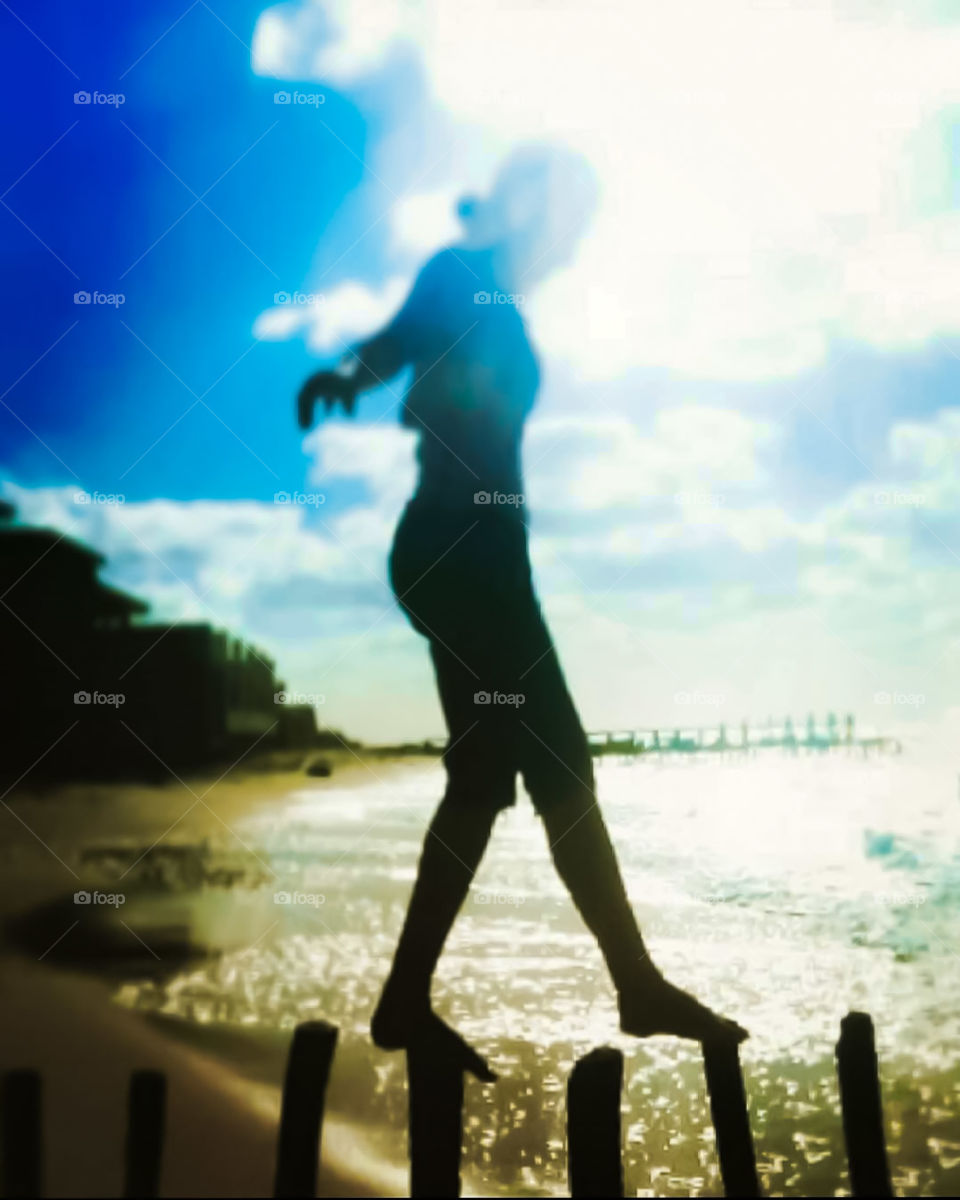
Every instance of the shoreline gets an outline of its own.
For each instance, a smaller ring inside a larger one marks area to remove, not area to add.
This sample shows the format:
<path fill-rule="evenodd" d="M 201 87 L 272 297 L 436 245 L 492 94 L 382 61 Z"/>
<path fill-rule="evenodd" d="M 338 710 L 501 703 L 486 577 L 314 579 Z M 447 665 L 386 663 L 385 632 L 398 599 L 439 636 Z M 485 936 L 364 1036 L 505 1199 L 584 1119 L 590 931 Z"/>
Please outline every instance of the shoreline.
<path fill-rule="evenodd" d="M 70 1197 L 120 1194 L 125 1112 L 129 1072 L 147 1066 L 167 1073 L 169 1105 L 161 1194 L 171 1196 L 271 1196 L 282 1078 L 290 1034 L 276 1036 L 276 1047 L 262 1057 L 261 1079 L 251 1079 L 237 1060 L 203 1044 L 205 1030 L 197 1026 L 197 1038 L 180 1037 L 171 1025 L 116 1003 L 117 981 L 141 969 L 169 979 L 184 967 L 176 951 L 195 952 L 197 964 L 216 960 L 216 948 L 161 946 L 162 960 L 131 930 L 118 929 L 123 910 L 101 913 L 74 905 L 74 892 L 88 881 L 81 850 L 88 844 L 129 841 L 133 846 L 237 837 L 229 827 L 299 791 L 335 796 L 402 775 L 405 764 L 424 765 L 413 758 L 397 760 L 340 750 L 322 753 L 335 767 L 328 778 L 309 777 L 304 770 L 237 769 L 225 776 L 200 775 L 156 785 L 110 783 L 25 787 L 5 799 L 7 830 L 0 856 L 0 909 L 4 946 L 0 954 L 0 1027 L 4 1032 L 0 1069 L 36 1068 L 43 1076 L 46 1194 Z M 319 1196 L 402 1196 L 407 1188 L 407 1173 L 377 1154 L 361 1127 L 330 1110 L 324 1120 Z"/>
<path fill-rule="evenodd" d="M 41 834 L 56 833 L 50 851 L 8 814 L 17 847 L 1 849 L 0 887 L 21 914 L 31 905 L 17 878 L 45 897 L 48 940 L 31 942 L 40 965 L 10 956 L 0 962 L 20 1000 L 0 998 L 0 1021 L 12 1012 L 5 1066 L 27 1066 L 53 1024 L 96 1047 L 104 1062 L 118 1054 L 139 1065 L 172 1064 L 201 1103 L 236 1113 L 234 1138 L 250 1135 L 259 1187 L 271 1168 L 280 1086 L 292 1022 L 322 1015 L 341 1030 L 330 1088 L 323 1158 L 337 1194 L 402 1194 L 406 1187 L 404 1058 L 371 1048 L 366 1021 L 399 924 L 432 795 L 443 773 L 437 760 L 364 763 L 351 759 L 329 779 L 241 772 L 154 789 L 80 789 L 17 800 L 15 810 Z M 956 1086 L 945 1067 L 959 1043 L 948 999 L 955 976 L 942 949 L 953 879 L 947 855 L 938 869 L 901 830 L 913 810 L 886 810 L 885 779 L 872 765 L 803 764 L 785 779 L 773 761 L 763 768 L 663 772 L 656 796 L 636 798 L 637 774 L 612 764 L 604 776 L 606 810 L 629 871 L 638 910 L 658 959 L 682 982 L 743 1017 L 754 1034 L 742 1055 L 765 1191 L 773 1194 L 830 1194 L 845 1181 L 832 1052 L 840 1017 L 851 1007 L 866 1007 L 876 1018 L 889 1143 L 899 1194 L 949 1194 L 960 1177 L 951 1147 L 960 1147 Z M 505 817 L 471 902 L 444 957 L 436 994 L 439 1009 L 489 1054 L 502 1076 L 497 1086 L 468 1085 L 464 1116 L 464 1194 L 555 1194 L 565 1181 L 564 1085 L 574 1058 L 617 1035 L 608 984 L 575 914 L 558 889 L 535 815 L 523 804 Z M 624 1041 L 624 1161 L 630 1183 L 650 1195 L 674 1195 L 677 1186 L 716 1195 L 715 1159 L 698 1052 L 672 1040 Z M 207 836 L 219 836 L 208 865 L 229 872 L 232 829 L 279 875 L 258 897 L 248 876 L 227 885 L 137 880 L 122 910 L 73 909 L 72 894 L 81 846 L 101 840 L 183 838 L 192 850 Z M 710 853 L 748 813 L 757 841 L 749 856 L 734 841 L 712 876 Z M 326 892 L 327 910 L 274 908 L 277 886 Z M 783 872 L 818 867 L 784 887 L 769 873 L 755 876 L 754 853 L 782 855 Z M 156 942 L 158 929 L 197 933 L 195 948 L 215 951 L 184 965 L 174 960 L 178 937 Z M 234 1153 L 225 1118 L 210 1128 L 227 1139 L 190 1148 L 216 1158 Z M 953 782 L 915 777 L 901 765 L 900 791 L 915 795 Z M 96 1075 L 93 1103 L 102 1107 L 125 1084 Z M 810 796 L 821 806 L 815 844 L 796 839 L 811 824 Z M 896 909 L 908 884 L 927 906 Z M 918 911 L 928 940 L 908 954 Z M 773 787 L 785 802 L 774 810 L 756 805 Z M 850 791 L 843 822 L 828 822 Z M 103 1154 L 104 1137 L 83 1124 Z M 808 808 L 788 808 L 790 798 L 805 797 Z M 58 1078 L 65 1069 L 54 1054 L 50 1068 Z M 212 1195 L 233 1183 L 221 1174 Z M 912 862 L 927 865 L 912 884 Z"/>
<path fill-rule="evenodd" d="M 281 1081 L 253 1083 L 214 1057 L 158 1030 L 138 1015 L 117 1006 L 103 981 L 38 965 L 6 954 L 0 960 L 3 979 L 2 1018 L 5 1036 L 2 1069 L 33 1068 L 41 1072 L 44 1100 L 45 1155 L 44 1172 L 46 1194 L 67 1197 L 120 1195 L 127 1088 L 131 1071 L 149 1067 L 164 1072 L 169 1086 L 160 1195 L 175 1197 L 260 1197 L 272 1194 Z M 407 1174 L 374 1155 L 361 1129 L 330 1114 L 324 1121 L 318 1196 L 403 1196 Z"/>
<path fill-rule="evenodd" d="M 435 757 L 364 755 L 343 749 L 315 754 L 330 760 L 333 770 L 329 778 L 310 777 L 303 768 L 282 770 L 236 767 L 221 774 L 203 773 L 157 783 L 66 783 L 31 788 L 28 781 L 3 799 L 6 825 L 0 855 L 0 922 L 64 890 L 82 877 L 76 859 L 80 845 L 97 841 L 126 839 L 146 844 L 231 836 L 230 822 L 238 822 L 289 796 L 292 791 L 329 792 L 352 790 L 402 774 L 405 768 L 437 763 Z M 59 874 L 62 885 L 58 890 L 51 880 Z"/>

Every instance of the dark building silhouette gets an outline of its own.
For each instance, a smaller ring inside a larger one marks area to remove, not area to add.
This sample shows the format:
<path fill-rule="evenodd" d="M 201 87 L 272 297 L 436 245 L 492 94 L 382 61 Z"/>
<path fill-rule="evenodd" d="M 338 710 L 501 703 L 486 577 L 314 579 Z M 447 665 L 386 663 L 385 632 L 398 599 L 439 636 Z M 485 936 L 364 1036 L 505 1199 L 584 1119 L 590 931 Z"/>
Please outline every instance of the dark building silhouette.
<path fill-rule="evenodd" d="M 0 689 L 0 774 L 9 784 L 28 771 L 41 777 L 76 778 L 131 776 L 159 777 L 222 760 L 231 761 L 254 747 L 307 747 L 317 740 L 313 708 L 276 702 L 285 685 L 276 678 L 274 663 L 256 648 L 206 624 L 155 624 L 144 621 L 149 606 L 141 599 L 104 583 L 98 575 L 107 560 L 89 547 L 54 530 L 14 525 L 9 505 L 0 511 L 0 656 L 4 674 Z"/>

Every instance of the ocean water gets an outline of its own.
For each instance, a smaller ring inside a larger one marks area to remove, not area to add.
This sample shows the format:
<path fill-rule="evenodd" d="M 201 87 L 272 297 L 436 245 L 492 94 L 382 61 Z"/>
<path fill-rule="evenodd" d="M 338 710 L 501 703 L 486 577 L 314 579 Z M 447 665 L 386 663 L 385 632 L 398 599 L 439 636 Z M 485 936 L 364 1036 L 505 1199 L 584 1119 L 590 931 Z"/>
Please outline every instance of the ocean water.
<path fill-rule="evenodd" d="M 742 1054 L 763 1186 L 772 1195 L 843 1194 L 847 1188 L 833 1056 L 840 1018 L 852 1008 L 869 1011 L 876 1025 L 895 1190 L 903 1194 L 955 1194 L 960 1186 L 960 798 L 956 763 L 915 747 L 898 756 L 841 751 L 813 755 L 781 753 L 598 762 L 598 791 L 653 958 L 669 976 L 751 1029 Z M 328 1104 L 364 1126 L 378 1154 L 403 1159 L 406 1113 L 404 1056 L 379 1053 L 369 1043 L 366 1026 L 399 929 L 425 826 L 444 784 L 439 764 L 410 763 L 380 774 L 374 764 L 367 786 L 339 788 L 336 780 L 310 781 L 202 848 L 207 861 L 223 860 L 222 882 L 186 889 L 198 933 L 221 952 L 204 964 L 160 981 L 129 978 L 118 991 L 120 1003 L 256 1037 L 320 1015 L 341 1027 L 340 1046 Z M 623 1108 L 627 1195 L 721 1194 L 698 1048 L 666 1037 L 638 1043 L 618 1034 L 612 992 L 600 956 L 553 871 L 544 834 L 525 797 L 499 820 L 492 843 L 439 967 L 435 988 L 436 1005 L 491 1061 L 502 1077 L 496 1085 L 467 1084 L 464 1161 L 466 1185 L 482 1192 L 549 1194 L 565 1190 L 564 1099 L 567 1075 L 575 1058 L 597 1044 L 619 1045 L 627 1053 Z"/>

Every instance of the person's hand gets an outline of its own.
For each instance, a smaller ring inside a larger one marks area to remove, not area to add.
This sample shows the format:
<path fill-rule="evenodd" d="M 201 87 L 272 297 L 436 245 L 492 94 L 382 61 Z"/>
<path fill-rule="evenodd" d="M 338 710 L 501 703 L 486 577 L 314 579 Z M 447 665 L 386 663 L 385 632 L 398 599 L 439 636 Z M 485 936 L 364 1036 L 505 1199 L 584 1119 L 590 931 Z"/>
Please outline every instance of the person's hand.
<path fill-rule="evenodd" d="M 356 397 L 356 390 L 350 378 L 331 370 L 322 370 L 309 377 L 300 390 L 297 400 L 298 423 L 301 429 L 309 429 L 313 422 L 315 405 L 318 401 L 323 400 L 326 412 L 331 412 L 336 402 L 342 403 L 345 412 L 349 415 L 353 413 Z"/>

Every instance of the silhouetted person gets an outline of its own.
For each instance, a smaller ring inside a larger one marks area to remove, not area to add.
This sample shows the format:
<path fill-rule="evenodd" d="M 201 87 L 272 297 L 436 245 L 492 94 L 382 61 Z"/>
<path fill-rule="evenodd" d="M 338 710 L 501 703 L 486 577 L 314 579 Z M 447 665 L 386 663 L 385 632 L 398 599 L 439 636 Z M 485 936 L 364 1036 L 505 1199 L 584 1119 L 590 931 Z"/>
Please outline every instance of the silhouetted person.
<path fill-rule="evenodd" d="M 746 1037 L 746 1032 L 666 981 L 651 961 L 626 895 L 618 863 L 597 803 L 590 750 L 536 597 L 531 578 L 520 460 L 522 429 L 536 397 L 540 374 L 516 299 L 568 256 L 591 211 L 596 195 L 583 163 L 569 154 L 541 148 L 516 152 L 503 166 L 487 199 L 460 203 L 466 239 L 427 261 L 400 312 L 383 331 L 361 345 L 334 371 L 322 371 L 309 378 L 299 396 L 299 424 L 309 427 L 317 400 L 353 411 L 356 392 L 376 386 L 411 364 L 414 378 L 404 400 L 402 422 L 418 431 L 419 482 L 397 528 L 389 563 L 392 588 L 414 628 L 428 640 L 449 737 L 444 759 L 448 785 L 425 839 L 417 877 L 391 969 L 372 1021 L 372 1036 L 383 1049 L 434 1042 L 483 1079 L 493 1077 L 483 1060 L 431 1010 L 430 983 L 447 935 L 466 897 L 499 812 L 513 804 L 519 773 L 545 827 L 554 863 L 586 924 L 597 939 L 618 993 L 621 1029 L 637 1036 L 666 1033 L 697 1039 Z"/>

